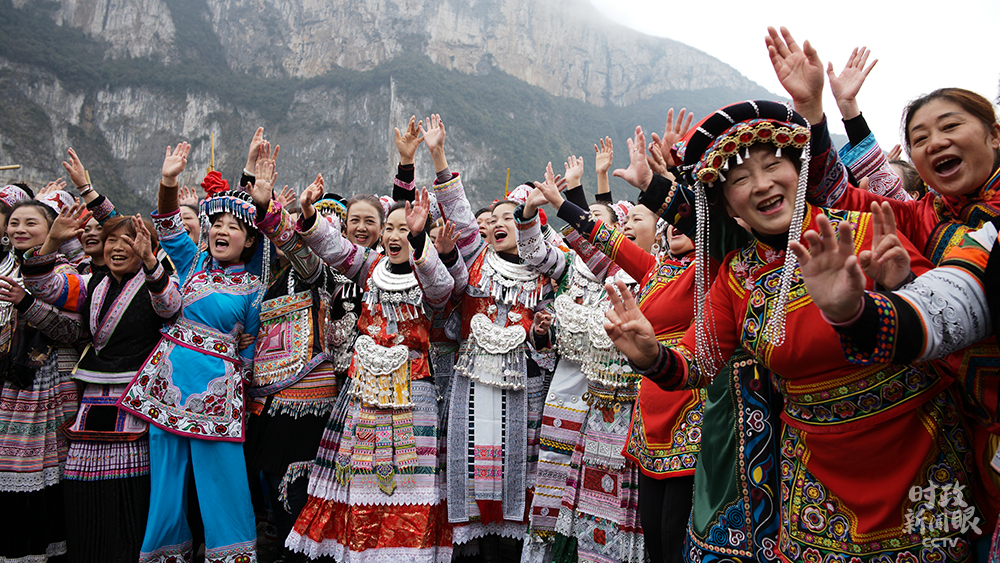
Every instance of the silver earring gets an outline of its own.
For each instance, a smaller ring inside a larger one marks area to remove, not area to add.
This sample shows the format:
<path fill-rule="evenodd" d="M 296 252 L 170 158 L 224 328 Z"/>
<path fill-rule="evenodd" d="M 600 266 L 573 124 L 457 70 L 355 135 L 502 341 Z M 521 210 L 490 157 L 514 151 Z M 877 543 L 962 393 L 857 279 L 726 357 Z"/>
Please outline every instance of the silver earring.
<path fill-rule="evenodd" d="M 660 247 L 659 243 L 653 243 L 651 247 L 651 254 L 654 256 L 658 256 L 660 252 Z"/>
<path fill-rule="evenodd" d="M 0 245 L 1 245 L 8 248 L 10 247 L 10 240 L 6 234 L 5 233 L 1 239 L 0 237 Z"/>

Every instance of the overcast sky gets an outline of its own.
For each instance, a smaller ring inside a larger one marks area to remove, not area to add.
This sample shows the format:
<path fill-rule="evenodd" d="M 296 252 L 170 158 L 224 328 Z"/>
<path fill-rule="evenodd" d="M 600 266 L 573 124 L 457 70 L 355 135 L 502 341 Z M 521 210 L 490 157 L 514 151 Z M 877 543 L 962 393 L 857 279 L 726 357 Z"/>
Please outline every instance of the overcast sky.
<path fill-rule="evenodd" d="M 838 75 L 854 46 L 867 46 L 879 60 L 858 96 L 859 105 L 879 142 L 886 151 L 900 141 L 899 126 L 902 110 L 909 100 L 940 87 L 964 87 L 996 101 L 1000 79 L 1000 50 L 997 46 L 997 28 L 1000 23 L 1000 0 L 913 1 L 902 3 L 873 0 L 842 0 L 838 2 L 766 2 L 719 0 L 710 3 L 639 0 L 590 0 L 599 11 L 618 22 L 640 31 L 677 40 L 720 59 L 772 92 L 785 94 L 772 69 L 763 40 L 768 25 L 788 27 L 799 44 L 808 38 L 825 64 L 831 61 Z M 833 133 L 843 133 L 840 116 L 827 85 L 824 105 Z"/>

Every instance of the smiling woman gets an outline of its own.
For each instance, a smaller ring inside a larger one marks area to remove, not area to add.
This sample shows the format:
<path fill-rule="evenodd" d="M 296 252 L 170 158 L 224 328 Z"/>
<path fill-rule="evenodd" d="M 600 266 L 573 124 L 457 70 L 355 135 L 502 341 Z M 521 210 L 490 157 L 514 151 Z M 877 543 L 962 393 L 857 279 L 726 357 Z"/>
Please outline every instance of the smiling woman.
<path fill-rule="evenodd" d="M 201 251 L 184 228 L 179 209 L 177 176 L 185 169 L 190 146 L 184 143 L 166 150 L 158 196 L 158 212 L 152 216 L 163 248 L 178 267 L 183 307 L 181 315 L 167 327 L 155 350 L 117 401 L 120 408 L 150 422 L 149 433 L 152 490 L 163 492 L 151 497 L 148 523 L 139 561 L 157 561 L 168 556 L 191 557 L 192 544 L 186 518 L 186 494 L 192 474 L 195 479 L 202 519 L 206 525 L 206 559 L 256 557 L 254 526 L 244 454 L 244 383 L 252 370 L 254 347 L 238 349 L 238 337 L 241 332 L 256 335 L 259 327 L 260 300 L 267 286 L 256 273 L 267 258 L 255 229 L 256 207 L 246 192 L 227 192 L 213 195 L 201 203 L 201 214 L 213 218 L 211 231 L 207 234 L 210 252 Z"/>
<path fill-rule="evenodd" d="M 884 236 L 869 214 L 813 207 L 804 198 L 813 168 L 817 178 L 829 178 L 829 170 L 805 165 L 816 147 L 819 163 L 827 163 L 829 140 L 823 121 L 811 128 L 800 114 L 776 102 L 755 101 L 726 105 L 703 120 L 675 147 L 681 170 L 695 192 L 698 239 L 704 240 L 710 209 L 738 215 L 752 228 L 755 238 L 726 257 L 718 277 L 707 292 L 696 285 L 695 302 L 706 304 L 696 315 L 696 322 L 677 345 L 669 349 L 655 340 L 655 331 L 626 293 L 620 300 L 612 296 L 615 308 L 606 327 L 616 344 L 644 374 L 664 389 L 710 386 L 723 362 L 739 356 L 740 347 L 752 357 L 739 384 L 760 389 L 757 367 L 766 368 L 784 400 L 783 425 L 774 455 L 780 456 L 779 520 L 781 557 L 791 560 L 865 559 L 882 556 L 898 561 L 922 552 L 924 541 L 947 538 L 963 548 L 942 555 L 944 561 L 963 561 L 971 546 L 969 536 L 960 530 L 908 530 L 903 517 L 925 509 L 906 492 L 912 487 L 925 488 L 943 478 L 962 487 L 974 477 L 962 460 L 969 453 L 969 442 L 957 417 L 957 405 L 934 367 L 890 364 L 852 365 L 838 349 L 839 338 L 810 299 L 791 253 L 784 252 L 790 242 L 798 241 L 804 228 L 825 226 L 828 240 L 834 238 L 830 224 L 852 225 L 859 235 L 843 242 L 863 265 Z M 867 275 L 885 286 L 894 287 L 905 280 L 910 271 L 871 261 Z M 903 236 L 899 239 L 917 274 L 931 266 Z M 700 548 L 715 550 L 710 539 L 693 526 L 700 520 L 694 517 L 689 539 Z M 872 467 L 893 464 L 893 473 L 867 472 L 863 478 L 856 477 L 859 460 Z M 741 446 L 756 441 L 755 433 L 740 431 L 735 435 Z M 904 379 L 911 385 L 907 393 L 883 392 Z M 708 262 L 704 247 L 698 246 L 699 262 Z M 860 398 L 881 396 L 877 405 Z M 883 539 L 878 545 L 867 540 L 876 536 Z M 906 438 L 906 450 L 894 447 Z"/>
<path fill-rule="evenodd" d="M 84 227 L 83 233 L 79 236 L 86 254 L 90 257 L 92 266 L 104 266 L 105 264 L 103 245 L 102 227 L 96 218 L 91 218 Z"/>

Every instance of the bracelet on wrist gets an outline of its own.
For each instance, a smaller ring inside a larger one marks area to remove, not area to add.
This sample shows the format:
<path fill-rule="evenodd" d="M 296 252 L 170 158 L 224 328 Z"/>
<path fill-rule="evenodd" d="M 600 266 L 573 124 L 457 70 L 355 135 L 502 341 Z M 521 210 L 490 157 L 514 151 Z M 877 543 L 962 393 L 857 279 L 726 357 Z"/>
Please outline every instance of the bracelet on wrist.
<path fill-rule="evenodd" d="M 91 183 L 86 183 L 84 184 L 76 187 L 77 190 L 82 192 L 84 189 L 93 187 Z"/>
<path fill-rule="evenodd" d="M 88 187 L 85 189 L 80 191 L 79 195 L 82 197 L 94 192 L 94 190 L 92 187 Z"/>

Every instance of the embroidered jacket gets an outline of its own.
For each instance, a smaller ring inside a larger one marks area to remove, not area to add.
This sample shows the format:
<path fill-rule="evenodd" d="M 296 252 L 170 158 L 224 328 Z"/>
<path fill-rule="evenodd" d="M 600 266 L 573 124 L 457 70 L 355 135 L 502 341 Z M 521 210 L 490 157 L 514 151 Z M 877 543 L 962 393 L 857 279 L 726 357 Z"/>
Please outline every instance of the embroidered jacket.
<path fill-rule="evenodd" d="M 119 406 L 169 432 L 195 438 L 229 441 L 244 441 L 244 386 L 252 372 L 253 347 L 238 351 L 238 336 L 243 333 L 257 334 L 259 326 L 259 305 L 255 305 L 258 292 L 262 290 L 259 278 L 247 272 L 242 262 L 223 267 L 207 252 L 200 252 L 183 228 L 179 209 L 164 215 L 152 215 L 162 246 L 179 269 L 183 309 L 181 316 L 162 330 L 162 339 L 119 401 Z"/>
<path fill-rule="evenodd" d="M 995 220 L 968 234 L 963 242 L 948 253 L 938 267 L 918 277 L 912 282 L 893 292 L 866 291 L 862 316 L 850 326 L 836 327 L 847 359 L 863 366 L 887 362 L 904 363 L 944 358 L 949 366 L 961 366 L 960 373 L 981 371 L 990 367 L 994 362 L 987 361 L 967 363 L 969 357 L 1000 358 L 994 335 L 993 319 L 986 295 L 986 266 L 998 233 Z M 983 407 L 998 405 L 997 385 L 977 385 L 969 387 L 976 390 L 976 403 L 980 408 L 971 413 L 983 426 L 1000 431 L 1000 411 Z"/>
<path fill-rule="evenodd" d="M 59 336 L 60 341 L 69 344 L 85 341 L 92 346 L 82 357 L 74 375 L 74 379 L 99 384 L 120 384 L 130 382 L 160 339 L 160 330 L 164 323 L 175 317 L 180 310 L 181 300 L 177 281 L 171 277 L 162 263 L 158 263 L 155 270 L 149 272 L 144 266 L 120 282 L 112 275 L 92 277 L 88 285 L 88 298 L 83 304 L 80 317 L 61 312 L 59 322 L 64 327 Z"/>
<path fill-rule="evenodd" d="M 951 382 L 932 368 L 880 363 L 863 370 L 842 356 L 837 334 L 821 317 L 818 307 L 813 307 L 804 283 L 797 271 L 793 278 L 786 321 L 786 344 L 775 348 L 763 335 L 773 301 L 776 297 L 785 253 L 756 241 L 727 257 L 723 269 L 711 288 L 709 298 L 721 357 L 726 360 L 739 345 L 772 372 L 777 386 L 786 399 L 783 418 L 788 425 L 813 432 L 834 433 L 865 427 L 915 407 Z M 705 387 L 712 379 L 694 359 L 695 331 L 693 326 L 675 348 L 661 347 L 661 359 L 644 374 L 666 389 Z M 856 229 L 855 252 L 872 247 L 871 214 L 820 209 L 809 205 L 803 231 L 814 228 L 816 215 L 826 213 L 834 227 L 841 221 L 849 220 Z M 906 239 L 901 240 L 910 254 L 913 272 L 924 273 L 931 266 Z M 883 398 L 872 404 L 868 403 L 872 394 Z"/>
<path fill-rule="evenodd" d="M 819 557 L 866 557 L 878 553 L 919 549 L 920 536 L 907 534 L 902 516 L 915 506 L 905 492 L 911 487 L 941 481 L 959 484 L 971 482 L 969 441 L 962 428 L 951 396 L 946 389 L 953 379 L 931 364 L 903 365 L 884 362 L 861 367 L 845 359 L 836 333 L 819 315 L 798 272 L 793 276 L 785 324 L 786 341 L 776 348 L 763 335 L 778 293 L 784 258 L 782 253 L 759 241 L 729 255 L 710 291 L 710 313 L 720 359 L 728 360 L 740 347 L 771 372 L 773 383 L 784 398 L 781 471 L 781 529 L 778 549 L 789 560 L 807 559 L 814 549 Z M 695 359 L 695 331 L 693 326 L 675 348 L 661 346 L 658 360 L 643 374 L 667 389 L 708 385 L 712 379 Z M 803 230 L 814 228 L 816 216 L 824 212 L 834 225 L 850 220 L 856 231 L 855 253 L 872 247 L 871 214 L 821 209 L 808 205 Z M 901 238 L 917 274 L 927 271 L 931 266 L 908 240 Z M 816 529 L 814 514 L 820 505 L 830 507 L 823 520 L 843 523 Z M 847 468 L 856 467 L 860 459 L 872 469 L 863 478 Z M 940 530 L 937 535 L 952 535 L 965 544 L 961 530 Z M 876 499 L 867 493 L 869 485 L 885 492 Z M 876 471 L 887 462 L 894 464 L 894 472 Z M 881 543 L 870 543 L 871 534 L 878 534 Z M 858 451 L 857 459 L 844 453 Z M 907 447 L 894 447 L 905 439 Z M 822 501 L 814 493 L 822 488 Z"/>
<path fill-rule="evenodd" d="M 37 298 L 71 314 L 78 314 L 87 296 L 86 283 L 73 264 L 60 254 L 36 255 L 37 248 L 26 251 L 20 271 L 24 279 L 24 287 Z M 71 371 L 79 359 L 79 353 L 74 346 L 62 344 L 58 350 L 58 370 L 64 372 Z"/>
<path fill-rule="evenodd" d="M 406 368 L 411 381 L 431 376 L 428 362 L 429 338 L 431 311 L 441 308 L 451 297 L 455 281 L 438 256 L 428 237 L 421 233 L 409 237 L 411 246 L 410 267 L 390 264 L 389 259 L 368 248 L 352 243 L 341 235 L 339 221 L 334 215 L 327 220 L 315 215 L 308 223 L 300 219 L 298 229 L 303 241 L 325 262 L 356 282 L 365 292 L 359 323 L 359 335 L 349 376 L 356 378 L 361 370 L 366 374 L 380 375 Z M 393 281 L 393 274 L 405 275 L 398 266 L 412 268 L 415 283 L 397 290 L 379 280 Z M 397 397 L 392 403 L 402 404 L 406 402 Z M 372 400 L 380 407 L 384 400 Z"/>
<path fill-rule="evenodd" d="M 356 330 L 357 312 L 348 313 L 347 308 L 353 309 L 354 304 L 345 302 L 342 292 L 350 282 L 329 272 L 319 258 L 299 237 L 289 216 L 277 201 L 272 200 L 267 211 L 257 222 L 258 227 L 284 254 L 288 262 L 283 268 L 276 257 L 273 262 L 271 282 L 262 305 L 260 333 L 256 342 L 253 383 L 249 394 L 255 397 L 271 396 L 297 384 L 324 363 L 329 369 L 335 347 L 352 345 Z M 313 405 L 324 412 L 329 409 L 336 394 L 335 380 L 331 385 L 324 385 L 309 392 L 317 398 Z M 338 331 L 338 341 L 329 343 L 326 337 L 329 329 Z M 308 402 L 294 395 L 301 408 Z M 332 308 L 334 316 L 326 315 Z"/>

